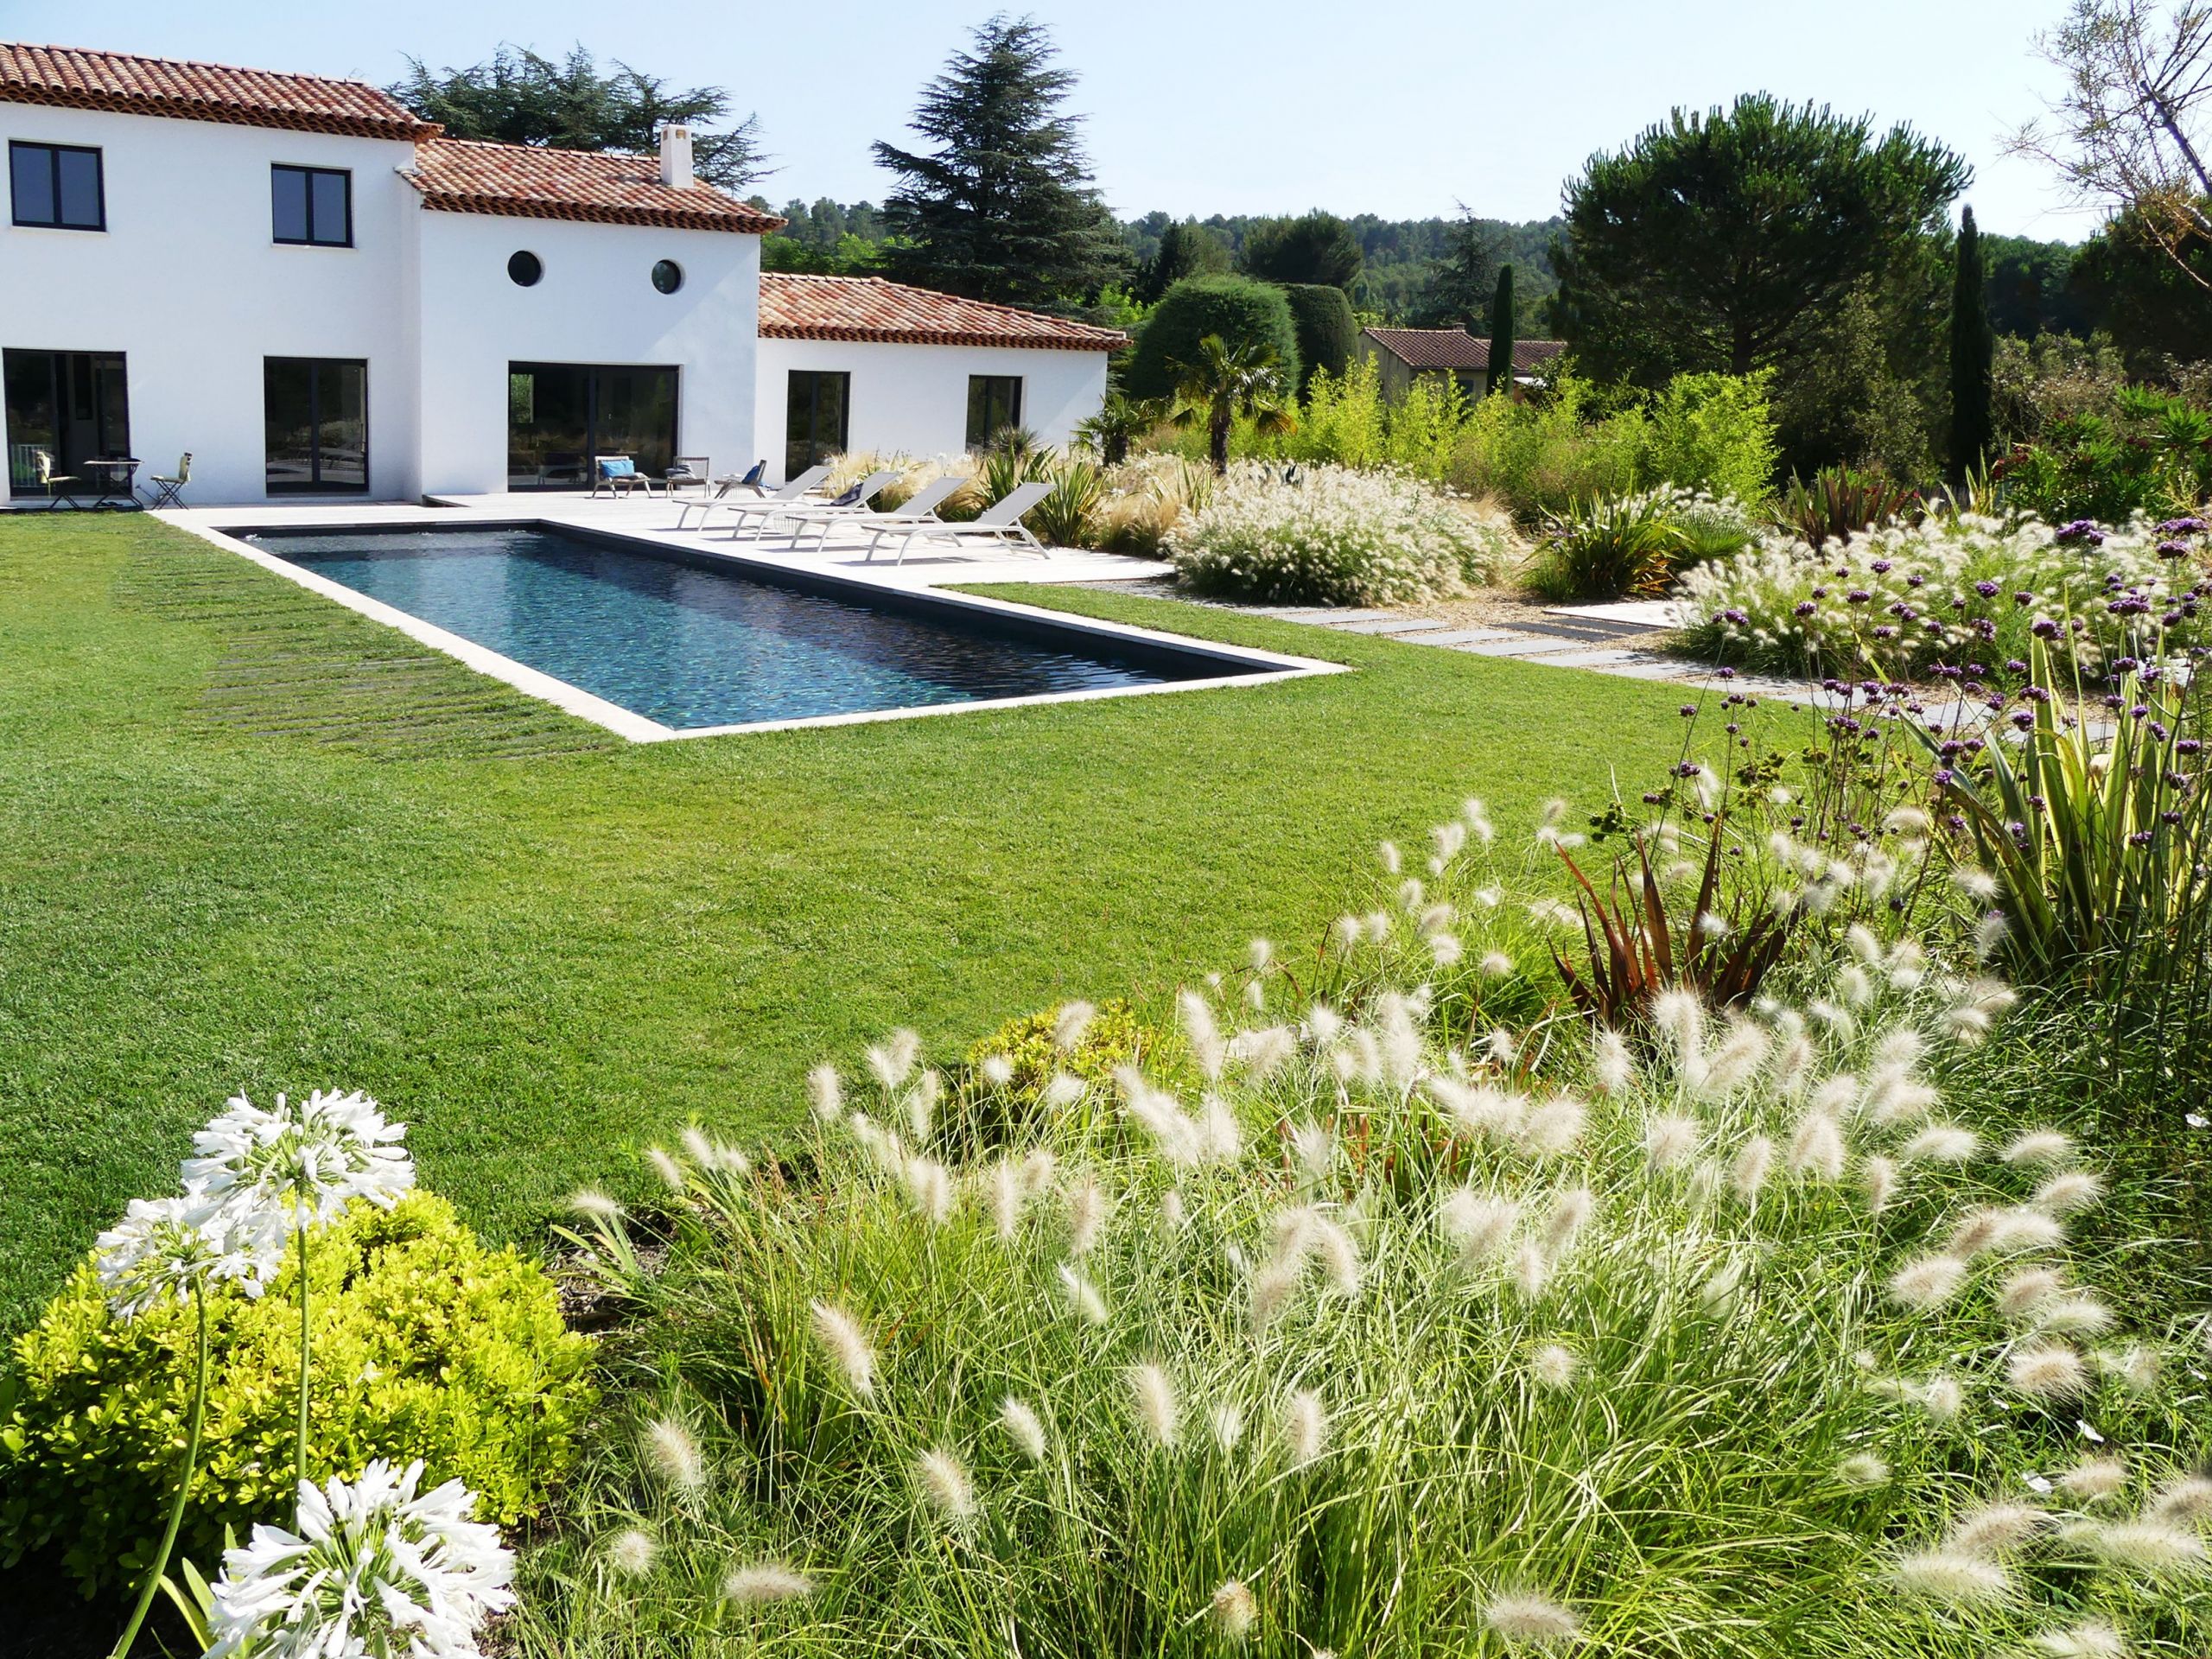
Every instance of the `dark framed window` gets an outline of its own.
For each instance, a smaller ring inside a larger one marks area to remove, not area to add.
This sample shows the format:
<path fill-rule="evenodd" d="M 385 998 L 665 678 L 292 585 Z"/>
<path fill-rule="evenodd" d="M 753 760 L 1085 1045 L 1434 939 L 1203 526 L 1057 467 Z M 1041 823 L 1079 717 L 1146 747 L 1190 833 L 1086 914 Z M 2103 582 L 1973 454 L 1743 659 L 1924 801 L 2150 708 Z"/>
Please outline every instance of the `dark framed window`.
<path fill-rule="evenodd" d="M 264 358 L 265 479 L 269 493 L 356 493 L 366 492 L 369 483 L 368 427 L 366 406 L 367 364 L 363 360 Z"/>
<path fill-rule="evenodd" d="M 350 170 L 276 164 L 271 168 L 273 240 L 283 245 L 347 247 L 353 245 Z"/>
<path fill-rule="evenodd" d="M 507 395 L 509 415 L 508 487 L 513 490 L 586 488 L 592 481 L 594 456 L 629 456 L 639 472 L 658 478 L 675 460 L 679 427 L 679 373 L 673 366 L 612 365 L 514 361 L 509 364 Z"/>
<path fill-rule="evenodd" d="M 655 289 L 663 295 L 673 295 L 683 286 L 684 274 L 680 265 L 672 260 L 663 259 L 657 262 L 651 270 L 651 279 Z"/>
<path fill-rule="evenodd" d="M 784 474 L 787 479 L 848 448 L 850 374 L 844 372 L 792 371 L 788 378 L 786 442 Z"/>
<path fill-rule="evenodd" d="M 13 223 L 18 226 L 96 231 L 105 230 L 102 151 L 97 149 L 12 141 L 9 146 Z"/>
<path fill-rule="evenodd" d="M 1002 429 L 1021 425 L 1022 378 L 1017 376 L 969 376 L 968 385 L 966 444 L 970 450 L 984 448 Z"/>
<path fill-rule="evenodd" d="M 507 262 L 506 271 L 511 280 L 518 286 L 530 287 L 540 281 L 543 273 L 543 262 L 534 252 L 524 250 L 514 252 Z"/>

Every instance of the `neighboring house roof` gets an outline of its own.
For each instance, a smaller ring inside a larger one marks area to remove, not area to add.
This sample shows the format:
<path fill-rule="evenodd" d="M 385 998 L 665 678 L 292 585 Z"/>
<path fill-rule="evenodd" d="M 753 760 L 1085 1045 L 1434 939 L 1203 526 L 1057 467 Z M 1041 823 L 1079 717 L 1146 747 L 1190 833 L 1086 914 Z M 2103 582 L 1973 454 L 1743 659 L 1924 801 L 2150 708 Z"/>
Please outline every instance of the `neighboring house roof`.
<path fill-rule="evenodd" d="M 0 102 L 30 104 L 378 138 L 412 139 L 440 132 L 374 86 L 361 82 L 86 49 L 0 41 Z"/>
<path fill-rule="evenodd" d="M 1124 332 L 890 282 L 887 279 L 764 271 L 760 278 L 759 334 L 763 338 L 833 340 L 849 341 L 1117 351 L 1128 342 Z"/>
<path fill-rule="evenodd" d="M 1368 327 L 1363 335 L 1412 368 L 1487 371 L 1490 361 L 1490 341 L 1461 330 Z M 1513 365 L 1516 372 L 1531 372 L 1565 351 L 1565 342 L 1555 340 L 1525 340 L 1514 342 Z"/>
<path fill-rule="evenodd" d="M 658 156 L 589 152 L 435 137 L 417 145 L 413 169 L 404 174 L 430 209 L 463 213 L 760 234 L 779 229 L 785 222 L 703 182 L 680 188 L 662 182 Z"/>

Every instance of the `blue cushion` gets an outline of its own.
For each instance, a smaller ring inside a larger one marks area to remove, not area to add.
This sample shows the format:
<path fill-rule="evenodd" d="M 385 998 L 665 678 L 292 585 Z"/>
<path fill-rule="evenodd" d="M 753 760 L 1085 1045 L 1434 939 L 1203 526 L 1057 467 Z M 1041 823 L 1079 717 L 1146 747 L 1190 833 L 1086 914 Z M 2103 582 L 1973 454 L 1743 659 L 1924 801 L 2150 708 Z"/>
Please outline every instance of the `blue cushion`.
<path fill-rule="evenodd" d="M 599 463 L 601 478 L 607 479 L 635 476 L 634 461 L 627 457 L 616 459 L 602 459 Z"/>
<path fill-rule="evenodd" d="M 838 506 L 849 506 L 857 505 L 861 502 L 862 484 L 857 483 L 832 500 L 830 505 Z"/>

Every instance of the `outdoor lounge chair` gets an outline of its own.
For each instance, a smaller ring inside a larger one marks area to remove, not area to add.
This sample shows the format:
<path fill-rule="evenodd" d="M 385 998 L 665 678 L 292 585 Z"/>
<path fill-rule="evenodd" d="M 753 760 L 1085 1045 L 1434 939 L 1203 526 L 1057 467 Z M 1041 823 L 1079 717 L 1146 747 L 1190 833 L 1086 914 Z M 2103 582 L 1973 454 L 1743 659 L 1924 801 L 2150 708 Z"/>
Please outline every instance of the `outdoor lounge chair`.
<path fill-rule="evenodd" d="M 193 456 L 191 451 L 181 454 L 175 476 L 150 475 L 149 481 L 156 487 L 156 498 L 151 505 L 154 508 L 172 507 L 182 508 L 181 492 L 190 483 Z"/>
<path fill-rule="evenodd" d="M 677 457 L 674 459 L 663 475 L 664 495 L 667 499 L 677 499 L 680 491 L 696 487 L 704 495 L 711 492 L 713 486 L 710 458 L 703 456 Z"/>
<path fill-rule="evenodd" d="M 34 452 L 34 461 L 37 483 L 48 493 L 50 511 L 57 510 L 64 504 L 73 510 L 81 510 L 82 504 L 76 499 L 76 492 L 85 481 L 76 476 L 54 472 L 54 457 L 48 451 L 40 449 Z"/>
<path fill-rule="evenodd" d="M 766 536 L 771 525 L 779 521 L 789 521 L 794 527 L 791 533 L 795 546 L 799 531 L 808 524 L 832 524 L 857 517 L 869 516 L 868 501 L 903 475 L 898 468 L 872 472 L 837 497 L 820 503 L 777 504 L 753 510 L 750 515 L 757 518 L 753 533 L 753 540 Z M 748 515 L 741 509 L 741 518 Z"/>
<path fill-rule="evenodd" d="M 893 536 L 901 536 L 896 564 L 900 563 L 916 540 L 946 541 L 957 544 L 968 542 L 994 542 L 1014 550 L 1031 551 L 1041 557 L 1050 557 L 1049 551 L 1020 523 L 1021 518 L 1057 486 L 1047 481 L 1033 481 L 1019 486 L 974 520 L 967 522 L 931 521 L 903 528 L 888 527 L 878 532 L 878 540 Z"/>
<path fill-rule="evenodd" d="M 702 511 L 701 529 L 705 530 L 708 514 L 718 507 L 732 511 L 752 509 L 765 502 L 796 503 L 832 470 L 828 464 L 817 465 L 792 477 L 772 493 L 762 487 L 760 481 L 766 463 L 762 461 L 741 479 L 719 480 L 714 498 L 699 504 Z M 757 499 L 734 503 L 723 499 L 741 488 L 750 488 Z M 680 504 L 677 530 L 684 529 L 685 518 L 692 504 Z"/>
<path fill-rule="evenodd" d="M 603 485 L 614 498 L 620 499 L 641 488 L 650 500 L 655 480 L 637 470 L 633 458 L 626 455 L 594 455 L 591 494 L 595 499 Z"/>
<path fill-rule="evenodd" d="M 869 534 L 868 563 L 886 535 L 941 522 L 938 508 L 973 481 L 962 474 L 950 474 L 925 484 L 898 508 L 863 515 L 850 522 L 852 528 Z M 825 525 L 821 540 L 826 542 L 829 527 Z"/>

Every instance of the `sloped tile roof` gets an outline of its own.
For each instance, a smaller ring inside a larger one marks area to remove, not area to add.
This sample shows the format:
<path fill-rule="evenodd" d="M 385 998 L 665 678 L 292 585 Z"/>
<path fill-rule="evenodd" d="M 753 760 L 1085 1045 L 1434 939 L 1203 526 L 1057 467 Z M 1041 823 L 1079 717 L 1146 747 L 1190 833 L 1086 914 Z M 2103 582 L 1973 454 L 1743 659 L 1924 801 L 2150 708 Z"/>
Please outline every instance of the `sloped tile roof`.
<path fill-rule="evenodd" d="M 1116 351 L 1128 342 L 1123 332 L 1012 308 L 951 296 L 878 278 L 765 271 L 761 274 L 759 334 L 764 338 L 837 340 L 848 341 Z"/>
<path fill-rule="evenodd" d="M 418 145 L 410 179 L 430 210 L 760 234 L 779 229 L 785 221 L 702 182 L 680 189 L 661 182 L 658 156 L 587 152 L 437 137 Z"/>
<path fill-rule="evenodd" d="M 1490 359 L 1490 341 L 1461 330 L 1368 327 L 1365 335 L 1412 368 L 1487 372 Z M 1514 342 L 1513 360 L 1516 372 L 1532 371 L 1565 351 L 1565 342 L 1555 340 L 1525 340 Z"/>
<path fill-rule="evenodd" d="M 0 102 L 30 104 L 378 138 L 410 139 L 438 133 L 440 127 L 422 121 L 382 90 L 363 82 L 79 48 L 0 41 Z"/>

